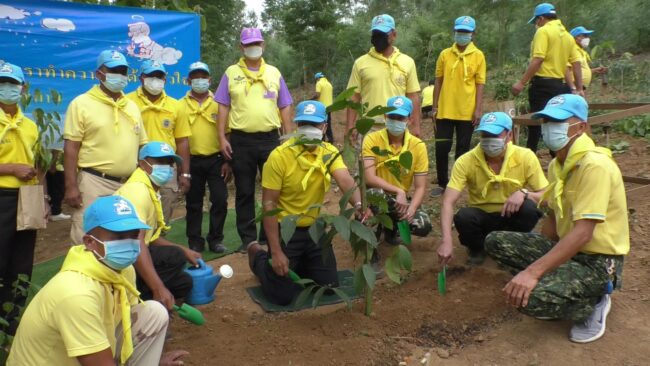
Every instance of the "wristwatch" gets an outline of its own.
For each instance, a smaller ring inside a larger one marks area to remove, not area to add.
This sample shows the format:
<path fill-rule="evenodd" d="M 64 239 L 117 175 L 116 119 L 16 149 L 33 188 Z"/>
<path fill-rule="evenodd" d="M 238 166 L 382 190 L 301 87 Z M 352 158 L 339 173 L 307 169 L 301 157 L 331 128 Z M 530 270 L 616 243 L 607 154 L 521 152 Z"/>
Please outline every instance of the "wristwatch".
<path fill-rule="evenodd" d="M 186 179 L 191 179 L 191 174 L 187 173 L 183 173 L 182 175 L 181 173 L 181 177 L 188 178 Z"/>
<path fill-rule="evenodd" d="M 529 192 L 526 188 L 522 188 L 521 190 L 520 188 L 520 193 L 521 191 L 524 195 L 524 200 L 528 199 Z"/>

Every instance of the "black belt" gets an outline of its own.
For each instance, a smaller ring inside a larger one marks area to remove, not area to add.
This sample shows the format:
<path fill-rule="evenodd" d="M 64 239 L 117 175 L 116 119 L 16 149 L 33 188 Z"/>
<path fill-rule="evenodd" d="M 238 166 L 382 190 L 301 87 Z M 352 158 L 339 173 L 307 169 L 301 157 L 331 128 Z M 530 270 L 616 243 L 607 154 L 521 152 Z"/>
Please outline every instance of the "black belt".
<path fill-rule="evenodd" d="M 0 188 L 0 196 L 8 196 L 6 197 L 16 196 L 18 195 L 19 189 L 17 188 Z"/>
<path fill-rule="evenodd" d="M 248 136 L 269 137 L 278 137 L 279 135 L 279 129 L 272 129 L 274 130 L 263 132 L 247 132 L 240 130 L 230 130 L 231 134 L 244 136 Z"/>
<path fill-rule="evenodd" d="M 549 81 L 559 81 L 564 82 L 564 79 L 562 78 L 544 77 L 540 76 L 533 76 L 532 80 Z"/>
<path fill-rule="evenodd" d="M 128 177 L 126 178 L 112 176 L 101 172 L 91 168 L 80 168 L 80 170 L 99 177 L 116 182 L 121 183 L 125 183 L 128 179 Z"/>
<path fill-rule="evenodd" d="M 204 159 L 216 157 L 217 158 L 222 158 L 222 154 L 219 152 L 209 155 L 198 155 L 200 154 L 190 155 L 191 160 L 192 159 Z"/>

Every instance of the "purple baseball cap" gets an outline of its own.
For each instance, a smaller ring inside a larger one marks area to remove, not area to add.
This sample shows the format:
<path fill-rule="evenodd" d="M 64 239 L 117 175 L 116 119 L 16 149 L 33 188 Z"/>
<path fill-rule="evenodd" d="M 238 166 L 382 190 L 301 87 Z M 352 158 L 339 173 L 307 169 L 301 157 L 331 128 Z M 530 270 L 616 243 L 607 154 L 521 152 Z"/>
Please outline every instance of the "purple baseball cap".
<path fill-rule="evenodd" d="M 241 32 L 240 39 L 241 44 L 246 45 L 257 42 L 263 42 L 264 40 L 262 36 L 261 30 L 257 28 L 243 28 Z"/>

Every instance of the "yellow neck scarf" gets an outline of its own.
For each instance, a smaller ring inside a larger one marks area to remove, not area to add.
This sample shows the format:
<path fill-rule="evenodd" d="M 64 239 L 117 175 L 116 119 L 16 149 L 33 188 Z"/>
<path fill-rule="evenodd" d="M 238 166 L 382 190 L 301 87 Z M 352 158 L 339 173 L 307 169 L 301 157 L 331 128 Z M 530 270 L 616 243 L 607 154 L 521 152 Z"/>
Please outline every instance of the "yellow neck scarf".
<path fill-rule="evenodd" d="M 456 60 L 452 66 L 451 74 L 453 79 L 455 74 L 455 70 L 461 61 L 463 64 L 463 80 L 466 82 L 468 79 L 468 73 L 467 64 L 465 61 L 465 56 L 475 52 L 478 50 L 471 41 L 466 47 L 464 51 L 462 52 L 459 51 L 456 44 L 451 47 L 452 53 L 457 56 Z"/>
<path fill-rule="evenodd" d="M 19 140 L 21 142 L 29 160 L 33 162 L 34 154 L 32 148 L 26 140 L 24 135 L 20 131 L 19 127 L 22 123 L 24 116 L 20 108 L 19 107 L 16 114 L 13 118 L 0 109 L 0 128 L 3 128 L 0 132 L 0 141 L 2 141 L 8 132 L 12 130 L 15 130 Z"/>
<path fill-rule="evenodd" d="M 210 91 L 208 98 L 205 99 L 201 105 L 191 95 L 189 91 L 184 99 L 187 106 L 190 112 L 189 115 L 189 124 L 193 125 L 197 118 L 201 116 L 209 122 L 217 124 L 216 122 L 212 117 L 207 111 L 214 102 L 213 95 Z M 192 100 L 193 98 L 196 102 L 196 107 Z"/>
<path fill-rule="evenodd" d="M 70 248 L 62 266 L 61 271 L 69 271 L 81 273 L 99 282 L 112 286 L 119 293 L 119 299 L 115 299 L 116 304 L 120 306 L 123 332 L 123 344 L 120 355 L 122 364 L 124 365 L 133 352 L 133 344 L 131 330 L 131 317 L 130 310 L 131 306 L 128 299 L 127 291 L 136 297 L 139 297 L 139 293 L 135 287 L 123 274 L 128 268 L 121 272 L 117 272 L 102 264 L 98 261 L 92 252 L 86 250 L 83 245 L 78 245 Z"/>
<path fill-rule="evenodd" d="M 557 158 L 553 159 L 549 166 L 549 172 L 553 171 L 554 181 L 550 183 L 543 196 L 541 201 L 548 200 L 550 206 L 557 212 L 559 217 L 562 218 L 564 213 L 561 198 L 565 182 L 569 174 L 577 165 L 587 152 L 591 151 L 600 153 L 612 158 L 612 154 L 609 149 L 602 147 L 597 147 L 588 135 L 582 133 L 574 142 L 570 149 L 563 165 L 560 163 Z"/>
<path fill-rule="evenodd" d="M 126 107 L 128 104 L 128 100 L 123 95 L 116 101 L 115 101 L 103 92 L 99 86 L 97 84 L 86 93 L 94 99 L 112 107 L 114 116 L 114 124 L 115 132 L 117 133 L 119 129 L 119 116 L 120 112 L 125 115 L 128 120 L 134 125 L 138 125 L 138 119 L 130 114 L 126 111 Z"/>
<path fill-rule="evenodd" d="M 376 169 L 385 164 L 391 161 L 395 161 L 399 162 L 400 156 L 409 149 L 410 141 L 412 136 L 407 128 L 404 134 L 403 141 L 401 149 L 399 153 L 383 161 L 376 164 L 375 167 Z M 387 129 L 384 129 L 385 133 L 381 133 L 381 136 L 386 146 L 390 146 L 390 142 Z"/>
<path fill-rule="evenodd" d="M 405 75 L 408 73 L 401 67 L 397 61 L 397 59 L 401 54 L 398 48 L 394 47 L 393 53 L 387 58 L 382 54 L 376 51 L 374 47 L 371 47 L 368 53 L 368 55 L 374 58 L 387 63 L 389 67 L 389 70 L 391 75 L 390 79 L 393 84 L 397 87 L 401 89 L 404 87 L 397 85 L 395 78 L 392 75 L 394 70 L 397 69 L 401 73 Z"/>
<path fill-rule="evenodd" d="M 307 189 L 309 177 L 317 170 L 323 175 L 323 184 L 325 193 L 329 190 L 331 181 L 330 174 L 327 168 L 327 165 L 323 159 L 325 149 L 321 146 L 316 147 L 317 152 L 316 157 L 313 161 L 307 159 L 305 155 L 309 154 L 313 155 L 313 153 L 308 151 L 305 146 L 296 146 L 303 149 L 297 157 L 297 161 L 302 170 L 308 170 L 301 182 L 303 190 Z"/>
<path fill-rule="evenodd" d="M 238 65 L 246 77 L 247 79 L 246 93 L 248 93 L 250 89 L 254 83 L 258 82 L 262 83 L 266 90 L 270 90 L 270 86 L 266 83 L 268 82 L 264 79 L 264 73 L 266 69 L 266 64 L 263 58 L 261 60 L 261 64 L 259 69 L 256 73 L 253 71 L 249 70 L 243 57 L 239 59 Z"/>
<path fill-rule="evenodd" d="M 166 106 L 168 98 L 165 92 L 162 90 L 160 97 L 156 100 L 155 104 L 150 101 L 147 96 L 140 86 L 136 91 L 137 97 L 144 103 L 144 107 L 141 111 L 142 115 L 147 111 L 151 110 L 155 112 L 164 112 L 173 113 L 173 111 Z"/>
<path fill-rule="evenodd" d="M 508 182 L 513 184 L 517 187 L 522 187 L 522 182 L 513 178 L 509 178 L 505 176 L 508 170 L 510 159 L 514 150 L 511 146 L 511 142 L 506 145 L 506 150 L 502 166 L 498 175 L 493 172 L 489 167 L 485 158 L 484 153 L 481 148 L 479 143 L 471 152 L 477 159 L 481 168 L 489 178 L 482 191 L 482 197 L 485 198 L 487 194 L 488 189 L 491 184 L 496 183 Z"/>
<path fill-rule="evenodd" d="M 150 179 L 145 171 L 138 167 L 132 174 L 129 179 L 127 183 L 131 183 L 135 182 L 143 184 L 147 187 L 150 197 L 150 198 L 154 205 L 156 212 L 157 226 L 150 240 L 151 242 L 159 238 L 162 232 L 172 228 L 168 226 L 165 223 L 162 206 L 158 193 L 153 187 Z"/>

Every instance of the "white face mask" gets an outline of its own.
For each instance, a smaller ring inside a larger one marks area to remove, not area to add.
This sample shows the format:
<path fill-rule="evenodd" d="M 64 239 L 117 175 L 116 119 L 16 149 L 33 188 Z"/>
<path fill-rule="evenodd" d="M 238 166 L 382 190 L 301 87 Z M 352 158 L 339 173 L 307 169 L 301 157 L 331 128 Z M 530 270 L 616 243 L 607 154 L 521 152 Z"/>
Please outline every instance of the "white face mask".
<path fill-rule="evenodd" d="M 153 95 L 159 95 L 163 91 L 165 83 L 165 80 L 159 78 L 153 77 L 147 77 L 145 78 L 144 79 L 144 88 L 145 88 L 147 92 L 151 93 Z"/>
<path fill-rule="evenodd" d="M 589 46 L 590 42 L 590 38 L 583 38 L 582 40 L 581 38 L 580 44 L 583 48 L 587 48 Z"/>
<path fill-rule="evenodd" d="M 197 93 L 202 94 L 208 91 L 210 83 L 209 79 L 203 78 L 199 78 L 201 79 L 192 79 L 191 82 L 191 87 L 193 91 Z"/>
<path fill-rule="evenodd" d="M 310 125 L 302 125 L 304 126 L 299 126 L 296 131 L 297 135 L 302 135 L 305 139 L 310 140 L 322 140 L 323 136 L 323 132 L 320 128 Z M 307 144 L 307 146 L 314 146 L 311 144 Z"/>
<path fill-rule="evenodd" d="M 500 155 L 504 151 L 505 147 L 505 138 L 500 138 L 480 137 L 480 144 L 481 148 L 487 157 L 495 157 Z"/>
<path fill-rule="evenodd" d="M 247 59 L 256 60 L 260 58 L 262 56 L 263 52 L 263 48 L 260 46 L 250 46 L 244 48 L 244 54 Z"/>

